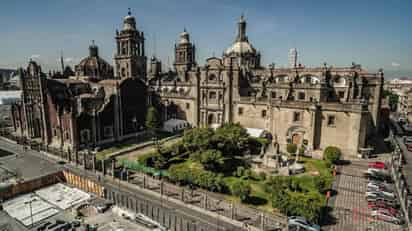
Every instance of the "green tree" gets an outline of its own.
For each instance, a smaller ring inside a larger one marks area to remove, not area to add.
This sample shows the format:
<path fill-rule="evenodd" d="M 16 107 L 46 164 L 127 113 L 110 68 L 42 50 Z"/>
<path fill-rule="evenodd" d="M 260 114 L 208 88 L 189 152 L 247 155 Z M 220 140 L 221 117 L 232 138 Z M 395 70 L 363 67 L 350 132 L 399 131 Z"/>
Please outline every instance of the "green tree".
<path fill-rule="evenodd" d="M 204 168 L 208 170 L 217 171 L 219 166 L 220 165 L 224 163 L 224 158 L 222 154 L 219 150 L 211 149 L 205 151 L 200 154 L 200 161 Z"/>
<path fill-rule="evenodd" d="M 292 155 L 295 155 L 297 150 L 297 145 L 292 143 L 288 143 L 286 148 L 288 153 Z"/>
<path fill-rule="evenodd" d="M 249 199 L 251 192 L 251 187 L 249 182 L 242 180 L 238 180 L 232 184 L 231 187 L 231 193 L 234 195 L 239 197 L 242 202 L 247 201 L 245 200 Z"/>
<path fill-rule="evenodd" d="M 324 151 L 324 159 L 330 163 L 331 163 L 335 164 L 341 157 L 341 150 L 337 147 L 332 146 L 328 146 Z"/>
<path fill-rule="evenodd" d="M 168 161 L 167 159 L 163 154 L 159 153 L 154 157 L 154 168 L 159 169 L 163 169 L 167 167 Z"/>
<path fill-rule="evenodd" d="M 242 177 L 244 174 L 245 168 L 242 166 L 238 166 L 236 170 L 236 176 L 238 177 Z"/>
<path fill-rule="evenodd" d="M 146 119 L 145 123 L 146 127 L 147 128 L 152 131 L 154 131 L 160 127 L 161 123 L 160 121 L 158 112 L 156 108 L 152 106 L 148 109 L 146 116 Z"/>
<path fill-rule="evenodd" d="M 249 136 L 246 129 L 239 124 L 226 123 L 221 127 L 216 130 L 213 136 L 213 141 L 216 146 L 216 149 L 220 150 L 226 156 L 230 156 L 241 155 L 242 153 L 247 147 L 249 139 L 248 140 Z"/>
<path fill-rule="evenodd" d="M 198 151 L 199 149 L 202 151 L 209 149 L 211 146 L 211 139 L 213 135 L 213 130 L 212 130 L 208 128 L 192 128 L 194 129 L 187 130 L 184 132 L 184 136 L 183 137 L 182 142 L 185 148 L 190 151 Z"/>

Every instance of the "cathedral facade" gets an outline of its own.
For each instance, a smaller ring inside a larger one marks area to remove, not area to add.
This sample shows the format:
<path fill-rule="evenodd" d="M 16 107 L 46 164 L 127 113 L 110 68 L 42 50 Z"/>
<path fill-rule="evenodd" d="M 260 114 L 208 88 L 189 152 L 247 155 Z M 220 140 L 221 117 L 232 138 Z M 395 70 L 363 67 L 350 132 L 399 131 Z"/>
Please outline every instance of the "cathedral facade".
<path fill-rule="evenodd" d="M 288 143 L 303 145 L 310 150 L 321 150 L 328 146 L 337 146 L 347 155 L 356 155 L 359 150 L 368 146 L 367 139 L 378 131 L 383 81 L 383 72 L 369 73 L 356 64 L 346 67 L 332 67 L 325 64 L 320 67 L 305 67 L 297 63 L 297 50 L 291 50 L 290 68 L 278 68 L 273 65 L 266 67 L 261 66 L 261 55 L 247 38 L 245 18 L 241 17 L 238 23 L 237 35 L 233 44 L 223 52 L 222 57 L 209 57 L 204 65 L 198 65 L 196 59 L 196 47 L 190 40 L 190 34 L 186 31 L 182 32 L 175 47 L 174 68 L 163 72 L 161 62 L 155 57 L 145 58 L 144 33 L 137 30 L 135 18 L 129 14 L 124 19 L 122 30 L 116 32 L 116 48 L 113 67 L 99 57 L 97 46 L 92 43 L 89 56 L 80 62 L 75 68 L 76 75 L 67 79 L 51 79 L 41 75 L 41 69 L 32 61 L 22 77 L 24 85 L 22 101 L 13 106 L 13 119 L 16 133 L 34 139 L 39 139 L 42 143 L 76 151 L 88 145 L 98 146 L 119 141 L 135 134 L 143 129 L 145 112 L 148 105 L 152 104 L 159 108 L 164 121 L 174 118 L 188 121 L 193 126 L 218 127 L 225 123 L 239 123 L 245 127 L 265 130 L 281 150 L 285 150 Z"/>
<path fill-rule="evenodd" d="M 207 58 L 205 66 L 197 66 L 195 58 L 195 46 L 191 43 L 189 34 L 185 31 L 181 33 L 178 42 L 175 46 L 174 71 L 161 72 L 156 58 L 151 59 L 148 75 L 149 85 L 154 92 L 159 95 L 164 109 L 164 119 L 177 118 L 188 121 L 195 126 L 219 127 L 224 123 L 239 123 L 247 128 L 255 128 L 267 131 L 284 152 L 288 143 L 303 144 L 308 150 L 321 150 L 328 146 L 337 146 L 347 155 L 356 155 L 360 149 L 368 147 L 367 139 L 378 131 L 383 81 L 383 72 L 369 73 L 356 64 L 346 67 L 330 67 L 325 64 L 320 67 L 308 68 L 297 63 L 297 50 L 291 49 L 290 68 L 277 68 L 273 65 L 262 67 L 260 54 L 249 41 L 246 32 L 246 21 L 242 16 L 238 23 L 237 35 L 233 44 L 225 50 L 222 57 Z"/>
<path fill-rule="evenodd" d="M 145 78 L 146 58 L 144 54 L 144 35 L 136 29 L 135 18 L 129 14 L 124 19 L 122 30 L 116 32 L 116 38 L 117 49 L 114 59 L 114 67 L 100 57 L 97 46 L 93 43 L 89 48 L 89 55 L 83 59 L 75 67 L 75 75 L 68 78 L 57 79 L 44 75 L 39 65 L 31 60 L 26 70 L 20 69 L 23 90 L 21 101 L 12 106 L 12 112 L 15 135 L 23 137 L 29 141 L 39 143 L 48 147 L 61 150 L 66 153 L 75 153 L 81 150 L 111 145 L 115 143 L 135 136 L 144 129 L 145 116 L 149 98 Z"/>

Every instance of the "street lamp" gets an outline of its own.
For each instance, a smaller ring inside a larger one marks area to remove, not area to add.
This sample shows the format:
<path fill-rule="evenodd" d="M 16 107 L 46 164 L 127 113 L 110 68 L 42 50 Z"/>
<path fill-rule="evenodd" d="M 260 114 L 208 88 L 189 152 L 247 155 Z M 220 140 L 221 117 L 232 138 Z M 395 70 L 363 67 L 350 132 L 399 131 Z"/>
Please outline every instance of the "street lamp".
<path fill-rule="evenodd" d="M 32 207 L 32 203 L 38 200 L 37 198 L 34 198 L 29 201 L 24 202 L 25 205 L 29 204 L 30 209 L 30 213 L 31 221 L 30 227 L 32 227 L 34 222 L 33 221 Z"/>
<path fill-rule="evenodd" d="M 216 210 L 217 214 L 216 221 L 216 230 L 219 231 L 219 220 L 220 216 L 219 212 L 220 210 L 219 206 L 222 201 L 223 200 L 219 200 L 216 204 L 216 208 L 217 206 Z"/>

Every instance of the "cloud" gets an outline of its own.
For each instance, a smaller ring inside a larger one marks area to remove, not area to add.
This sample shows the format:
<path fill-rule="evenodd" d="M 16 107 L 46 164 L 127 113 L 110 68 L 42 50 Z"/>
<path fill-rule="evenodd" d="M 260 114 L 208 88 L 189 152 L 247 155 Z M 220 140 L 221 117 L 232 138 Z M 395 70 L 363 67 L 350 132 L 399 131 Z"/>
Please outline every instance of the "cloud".
<path fill-rule="evenodd" d="M 399 67 L 400 65 L 400 64 L 396 62 L 392 62 L 391 65 L 393 67 Z"/>
<path fill-rule="evenodd" d="M 40 55 L 38 54 L 34 54 L 29 57 L 32 59 L 36 59 L 40 58 Z"/>

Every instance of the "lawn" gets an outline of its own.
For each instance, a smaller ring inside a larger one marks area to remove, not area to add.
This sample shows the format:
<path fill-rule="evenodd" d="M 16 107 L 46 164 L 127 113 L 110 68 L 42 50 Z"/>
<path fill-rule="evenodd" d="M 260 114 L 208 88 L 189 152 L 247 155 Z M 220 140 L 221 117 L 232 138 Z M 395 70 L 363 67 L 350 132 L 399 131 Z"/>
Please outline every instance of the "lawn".
<path fill-rule="evenodd" d="M 309 175 L 314 173 L 318 171 L 319 175 L 331 176 L 332 174 L 325 161 L 317 159 L 305 157 L 299 157 L 299 162 L 305 165 L 305 173 L 301 175 Z"/>

